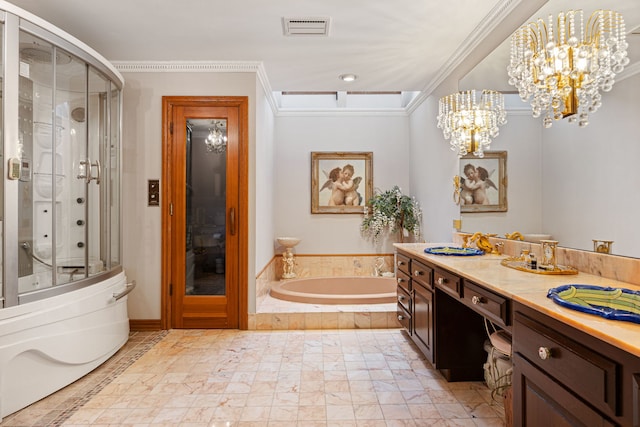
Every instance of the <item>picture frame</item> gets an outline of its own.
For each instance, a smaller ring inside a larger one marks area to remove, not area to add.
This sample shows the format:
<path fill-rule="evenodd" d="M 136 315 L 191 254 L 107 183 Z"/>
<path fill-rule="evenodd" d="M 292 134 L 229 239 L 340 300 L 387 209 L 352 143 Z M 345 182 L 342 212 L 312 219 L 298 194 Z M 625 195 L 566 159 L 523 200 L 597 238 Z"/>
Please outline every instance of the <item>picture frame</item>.
<path fill-rule="evenodd" d="M 467 155 L 460 158 L 460 213 L 488 212 L 504 212 L 508 211 L 507 198 L 507 171 L 506 167 L 507 157 L 507 151 L 485 151 L 484 157 L 480 158 L 473 155 Z"/>
<path fill-rule="evenodd" d="M 373 194 L 373 181 L 372 152 L 311 152 L 311 214 L 363 214 L 365 206 Z M 346 166 L 346 174 L 341 175 Z M 349 169 L 353 170 L 351 174 Z"/>

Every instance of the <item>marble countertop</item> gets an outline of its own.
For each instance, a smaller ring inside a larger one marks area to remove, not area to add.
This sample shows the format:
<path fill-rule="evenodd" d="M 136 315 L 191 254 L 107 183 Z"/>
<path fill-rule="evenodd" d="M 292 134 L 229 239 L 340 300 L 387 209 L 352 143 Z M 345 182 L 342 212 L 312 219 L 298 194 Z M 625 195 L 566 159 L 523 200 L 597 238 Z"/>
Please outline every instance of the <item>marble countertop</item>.
<path fill-rule="evenodd" d="M 480 284 L 488 289 L 519 302 L 547 315 L 561 321 L 628 352 L 640 358 L 640 324 L 623 321 L 610 320 L 597 316 L 573 310 L 560 306 L 547 297 L 548 290 L 561 285 L 570 284 L 586 284 L 626 288 L 640 291 L 640 286 L 618 281 L 580 272 L 576 275 L 547 275 L 531 273 L 502 266 L 500 262 L 508 256 L 498 255 L 464 256 L 443 256 L 427 254 L 423 250 L 428 247 L 449 245 L 456 246 L 449 243 L 428 244 L 422 243 L 412 243 L 404 244 L 398 243 L 393 246 L 413 256 L 427 261 Z"/>

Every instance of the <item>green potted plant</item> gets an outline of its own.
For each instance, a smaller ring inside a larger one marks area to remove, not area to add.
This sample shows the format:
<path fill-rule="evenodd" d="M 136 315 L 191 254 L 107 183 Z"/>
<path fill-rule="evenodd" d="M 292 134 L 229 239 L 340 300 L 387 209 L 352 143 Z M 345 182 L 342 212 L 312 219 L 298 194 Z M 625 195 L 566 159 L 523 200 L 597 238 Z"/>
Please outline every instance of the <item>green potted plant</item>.
<path fill-rule="evenodd" d="M 368 202 L 364 209 L 364 216 L 361 225 L 361 233 L 363 237 L 372 239 L 374 243 L 378 243 L 379 240 L 387 234 L 391 234 L 399 232 L 399 240 L 403 243 L 405 235 L 413 235 L 416 240 L 421 236 L 421 222 L 422 212 L 419 205 L 415 199 L 403 194 L 401 190 L 397 185 L 390 190 L 383 192 L 377 189 L 373 196 Z"/>

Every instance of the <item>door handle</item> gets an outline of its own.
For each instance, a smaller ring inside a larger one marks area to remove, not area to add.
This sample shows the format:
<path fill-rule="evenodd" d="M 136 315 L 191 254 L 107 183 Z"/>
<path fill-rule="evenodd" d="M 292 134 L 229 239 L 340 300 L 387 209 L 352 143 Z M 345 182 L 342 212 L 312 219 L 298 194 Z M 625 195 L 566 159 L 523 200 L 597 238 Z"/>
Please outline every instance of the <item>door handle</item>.
<path fill-rule="evenodd" d="M 231 235 L 235 235 L 236 233 L 235 214 L 235 208 L 230 208 L 229 213 L 229 223 L 230 233 Z"/>

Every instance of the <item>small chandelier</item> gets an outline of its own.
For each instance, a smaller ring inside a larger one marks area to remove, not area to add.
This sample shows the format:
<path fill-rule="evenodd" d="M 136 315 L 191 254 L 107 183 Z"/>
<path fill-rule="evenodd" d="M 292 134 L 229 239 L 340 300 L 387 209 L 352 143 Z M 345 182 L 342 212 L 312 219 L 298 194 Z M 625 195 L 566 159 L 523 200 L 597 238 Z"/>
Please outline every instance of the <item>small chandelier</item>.
<path fill-rule="evenodd" d="M 209 133 L 205 140 L 205 143 L 207 151 L 219 154 L 226 151 L 227 137 L 225 133 L 221 130 L 217 121 L 212 121 L 213 127 L 209 129 Z"/>
<path fill-rule="evenodd" d="M 601 104 L 600 90 L 607 92 L 611 90 L 616 75 L 630 62 L 627 53 L 628 44 L 625 39 L 625 25 L 622 15 L 614 11 L 598 10 L 593 13 L 584 27 L 582 10 L 570 10 L 558 14 L 555 29 L 553 23 L 553 16 L 549 15 L 547 24 L 543 19 L 524 25 L 515 32 L 511 39 L 510 65 L 508 66 L 509 84 L 516 86 L 523 101 L 527 101 L 532 97 L 531 104 L 534 118 L 544 114 L 543 125 L 547 128 L 552 126 L 553 121 L 568 117 L 569 123 L 577 123 L 582 127 L 588 125 L 588 114 L 597 111 Z"/>
<path fill-rule="evenodd" d="M 437 117 L 438 122 L 437 126 L 443 130 L 444 138 L 450 140 L 451 150 L 457 152 L 460 157 L 470 153 L 480 157 L 484 157 L 484 150 L 488 149 L 492 139 L 499 135 L 498 127 L 506 123 L 506 113 L 504 107 L 504 98 L 501 92 L 489 90 L 478 91 L 470 90 L 448 95 L 439 100 L 439 113 Z"/>

